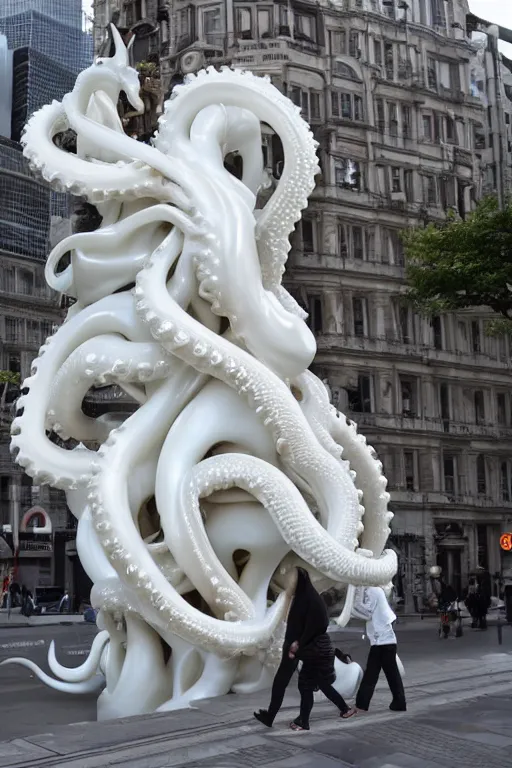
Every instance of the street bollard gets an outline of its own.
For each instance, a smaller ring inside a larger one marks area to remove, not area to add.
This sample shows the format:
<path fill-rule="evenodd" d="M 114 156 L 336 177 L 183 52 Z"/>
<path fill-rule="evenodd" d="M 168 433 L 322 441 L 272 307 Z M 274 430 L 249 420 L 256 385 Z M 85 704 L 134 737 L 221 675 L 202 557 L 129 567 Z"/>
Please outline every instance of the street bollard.
<path fill-rule="evenodd" d="M 497 629 L 498 639 L 498 643 L 501 647 L 502 643 L 502 630 L 501 617 L 498 617 Z"/>

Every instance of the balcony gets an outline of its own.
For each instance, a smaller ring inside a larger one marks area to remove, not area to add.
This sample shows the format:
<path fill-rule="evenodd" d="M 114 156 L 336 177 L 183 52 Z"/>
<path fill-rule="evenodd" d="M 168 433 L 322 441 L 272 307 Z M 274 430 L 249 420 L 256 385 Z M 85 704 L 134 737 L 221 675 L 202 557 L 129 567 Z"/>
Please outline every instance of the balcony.
<path fill-rule="evenodd" d="M 388 431 L 406 431 L 423 432 L 449 435 L 455 437 L 494 439 L 512 440 L 512 427 L 499 426 L 490 424 L 482 425 L 453 421 L 431 416 L 417 416 L 402 414 L 349 412 L 346 415 L 355 422 L 360 425 Z"/>
<path fill-rule="evenodd" d="M 490 368 L 497 371 L 510 371 L 512 367 L 512 358 L 498 359 L 482 352 L 472 353 L 459 350 L 440 350 L 428 345 L 405 342 L 383 336 L 366 336 L 362 337 L 344 334 L 328 333 L 323 333 L 317 336 L 317 347 L 319 352 L 336 352 L 349 351 L 373 354 L 388 355 L 395 355 L 408 358 L 414 358 L 419 362 L 428 365 L 437 364 L 445 364 L 451 367 L 455 365 L 461 366 Z M 396 276 L 403 274 L 403 268 L 379 264 L 367 271 L 376 273 L 381 276 L 381 268 L 386 266 L 390 272 L 389 276 L 395 276 L 391 274 L 391 270 L 397 270 Z M 313 266 L 313 261 L 300 263 L 300 259 L 296 266 Z M 373 262 L 361 262 L 362 265 L 371 265 Z M 318 258 L 311 254 L 311 259 Z M 374 269 L 378 265 L 378 272 Z M 337 258 L 338 264 L 342 261 Z M 366 271 L 363 267 L 360 271 Z"/>
<path fill-rule="evenodd" d="M 344 271 L 389 278 L 403 281 L 404 277 L 404 268 L 397 265 L 384 264 L 370 260 L 356 259 L 346 256 L 325 253 L 321 254 L 312 252 L 299 251 L 295 249 L 291 251 L 289 258 L 289 268 L 304 268 L 309 270 L 313 268 L 337 272 Z"/>
<path fill-rule="evenodd" d="M 388 488 L 391 495 L 391 503 L 403 505 L 412 504 L 418 504 L 438 507 L 443 506 L 449 506 L 470 507 L 482 509 L 504 508 L 502 507 L 512 508 L 512 502 L 508 501 L 504 501 L 500 498 L 496 499 L 486 495 L 472 494 L 467 493 L 463 494 L 449 494 L 443 491 L 408 491 L 403 488 L 397 487 Z"/>
<path fill-rule="evenodd" d="M 321 50 L 319 45 L 313 41 L 307 39 L 299 40 L 270 39 L 257 41 L 239 41 L 237 47 L 233 53 L 233 64 L 250 67 L 267 69 L 274 63 L 279 69 L 283 61 L 288 61 L 292 58 L 290 54 L 293 50 L 293 59 L 299 63 L 306 63 L 313 56 L 319 56 Z"/>

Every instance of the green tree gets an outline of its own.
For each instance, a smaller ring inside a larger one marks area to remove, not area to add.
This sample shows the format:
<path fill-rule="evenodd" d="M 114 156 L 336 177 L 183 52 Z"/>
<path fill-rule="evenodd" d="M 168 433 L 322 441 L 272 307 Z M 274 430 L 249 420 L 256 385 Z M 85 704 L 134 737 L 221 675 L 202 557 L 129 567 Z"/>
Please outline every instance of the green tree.
<path fill-rule="evenodd" d="M 10 371 L 4 371 L 0 370 L 0 384 L 11 384 L 15 385 L 20 383 L 20 373 L 14 373 Z"/>
<path fill-rule="evenodd" d="M 467 219 L 462 220 L 452 217 L 442 224 L 430 224 L 424 228 L 414 228 L 402 234 L 406 255 L 406 273 L 410 288 L 405 298 L 419 312 L 429 315 L 475 307 L 488 307 L 496 317 L 490 324 L 496 333 L 512 329 L 512 201 L 500 209 L 498 202 L 493 196 L 481 201 Z"/>

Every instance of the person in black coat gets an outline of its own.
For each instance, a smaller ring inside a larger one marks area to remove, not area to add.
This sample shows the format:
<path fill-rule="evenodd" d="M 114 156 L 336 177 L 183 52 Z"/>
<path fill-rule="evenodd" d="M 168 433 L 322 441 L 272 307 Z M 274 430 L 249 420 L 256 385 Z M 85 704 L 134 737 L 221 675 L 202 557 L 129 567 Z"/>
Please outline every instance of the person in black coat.
<path fill-rule="evenodd" d="M 306 570 L 298 567 L 297 585 L 287 620 L 282 659 L 274 679 L 269 708 L 253 713 L 257 720 L 268 727 L 272 727 L 275 718 L 283 702 L 286 689 L 300 661 L 302 661 L 298 684 L 301 697 L 300 714 L 289 726 L 294 730 L 310 730 L 309 719 L 314 703 L 314 691 L 319 690 L 339 708 L 342 718 L 347 718 L 355 714 L 355 710 L 349 708 L 344 699 L 333 687 L 336 676 L 334 666 L 335 653 L 327 630 L 329 622 L 327 611 L 324 601 L 315 589 Z M 344 655 L 339 651 L 335 654 L 340 658 Z"/>

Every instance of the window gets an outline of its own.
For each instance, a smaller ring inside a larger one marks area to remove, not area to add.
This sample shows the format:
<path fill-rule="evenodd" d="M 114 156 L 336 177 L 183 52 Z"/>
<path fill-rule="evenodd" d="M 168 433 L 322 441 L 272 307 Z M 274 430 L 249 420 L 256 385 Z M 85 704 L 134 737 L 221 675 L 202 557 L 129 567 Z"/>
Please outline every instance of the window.
<path fill-rule="evenodd" d="M 341 29 L 342 30 L 330 31 L 330 40 L 331 54 L 335 55 L 338 54 L 346 54 L 347 46 L 347 36 L 345 30 Z"/>
<path fill-rule="evenodd" d="M 433 139 L 432 120 L 432 116 L 424 114 L 422 117 L 423 125 L 423 141 L 432 141 Z"/>
<path fill-rule="evenodd" d="M 414 201 L 413 171 L 409 169 L 404 171 L 404 184 L 406 197 L 408 202 L 413 203 Z"/>
<path fill-rule="evenodd" d="M 362 260 L 364 257 L 363 229 L 358 226 L 352 226 L 352 254 L 354 259 L 358 259 Z"/>
<path fill-rule="evenodd" d="M 486 133 L 483 125 L 479 124 L 474 124 L 474 150 L 482 150 L 486 148 Z"/>
<path fill-rule="evenodd" d="M 411 491 L 416 490 L 415 453 L 412 451 L 404 451 L 404 472 L 405 484 L 406 490 Z"/>
<path fill-rule="evenodd" d="M 486 472 L 485 460 L 484 456 L 481 454 L 477 456 L 476 464 L 477 480 L 477 493 L 481 495 L 485 495 L 487 491 Z"/>
<path fill-rule="evenodd" d="M 343 258 L 347 257 L 348 253 L 348 245 L 347 228 L 342 224 L 338 227 L 339 251 L 339 255 Z"/>
<path fill-rule="evenodd" d="M 373 43 L 373 52 L 374 62 L 377 66 L 381 66 L 383 62 L 382 40 L 378 38 L 374 38 Z"/>
<path fill-rule="evenodd" d="M 316 42 L 316 17 L 311 14 L 295 14 L 295 35 L 297 39 L 304 39 L 309 41 Z"/>
<path fill-rule="evenodd" d="M 418 411 L 417 404 L 417 379 L 409 377 L 399 376 L 400 391 L 401 397 L 401 412 L 403 416 L 410 417 L 415 417 Z"/>
<path fill-rule="evenodd" d="M 36 344 L 40 343 L 40 325 L 38 321 L 32 320 L 27 320 L 27 340 L 29 343 Z"/>
<path fill-rule="evenodd" d="M 340 117 L 347 120 L 364 121 L 363 101 L 361 96 L 354 94 L 347 93 L 336 91 L 331 92 L 331 108 L 333 117 Z"/>
<path fill-rule="evenodd" d="M 446 120 L 446 141 L 449 143 L 456 143 L 456 133 L 455 120 L 447 115 Z"/>
<path fill-rule="evenodd" d="M 450 87 L 452 91 L 460 91 L 461 87 L 460 68 L 458 63 L 453 62 L 449 64 L 449 79 Z"/>
<path fill-rule="evenodd" d="M 125 4 L 125 8 L 126 26 L 130 27 L 143 18 L 143 13 L 142 0 L 131 0 L 131 2 Z"/>
<path fill-rule="evenodd" d="M 360 163 L 345 158 L 344 160 L 338 161 L 335 166 L 335 184 L 340 187 L 357 191 L 362 191 L 363 187 L 363 183 L 361 167 Z"/>
<path fill-rule="evenodd" d="M 390 135 L 395 137 L 398 136 L 398 108 L 396 102 L 388 102 L 389 131 Z"/>
<path fill-rule="evenodd" d="M 309 113 L 310 119 L 321 119 L 320 102 L 320 94 L 316 92 L 310 92 L 310 108 Z"/>
<path fill-rule="evenodd" d="M 449 386 L 445 383 L 441 383 L 439 388 L 440 404 L 440 411 L 441 417 L 444 422 L 448 422 L 450 418 L 450 409 Z"/>
<path fill-rule="evenodd" d="M 389 81 L 394 79 L 394 48 L 393 43 L 385 41 L 384 44 L 384 57 L 386 77 Z"/>
<path fill-rule="evenodd" d="M 360 413 L 370 413 L 373 411 L 372 404 L 372 379 L 370 375 L 364 374 L 359 374 L 356 388 L 347 390 L 348 398 L 348 406 L 350 411 Z"/>
<path fill-rule="evenodd" d="M 320 96 L 320 92 L 303 90 L 298 86 L 292 86 L 289 93 L 290 98 L 294 104 L 300 107 L 303 115 L 308 120 L 317 120 L 321 118 Z"/>
<path fill-rule="evenodd" d="M 481 351 L 480 329 L 480 325 L 479 321 L 474 320 L 471 324 L 471 335 L 472 349 L 473 353 L 480 353 Z"/>
<path fill-rule="evenodd" d="M 474 398 L 475 420 L 476 424 L 485 424 L 485 407 L 484 394 L 482 390 L 478 390 L 474 392 Z"/>
<path fill-rule="evenodd" d="M 314 252 L 315 248 L 314 227 L 314 222 L 305 218 L 301 220 L 301 238 L 303 251 L 309 253 Z"/>
<path fill-rule="evenodd" d="M 399 266 L 404 266 L 404 255 L 403 244 L 398 230 L 393 230 L 383 229 L 382 236 L 384 247 L 382 253 L 382 262 Z"/>
<path fill-rule="evenodd" d="M 433 331 L 434 348 L 438 350 L 444 349 L 443 344 L 442 321 L 440 316 L 434 316 L 431 323 Z"/>
<path fill-rule="evenodd" d="M 508 463 L 504 460 L 501 464 L 501 490 L 502 500 L 509 502 L 511 497 L 510 490 L 510 476 Z"/>
<path fill-rule="evenodd" d="M 359 32 L 355 31 L 351 31 L 349 38 L 349 55 L 354 58 L 359 58 L 360 54 L 360 49 Z"/>
<path fill-rule="evenodd" d="M 445 454 L 443 460 L 444 491 L 448 494 L 453 495 L 455 494 L 455 458 L 453 455 Z"/>
<path fill-rule="evenodd" d="M 409 307 L 399 306 L 398 312 L 399 316 L 400 340 L 405 344 L 410 344 L 412 341 L 412 335 L 410 332 L 410 312 Z"/>
<path fill-rule="evenodd" d="M 323 324 L 322 301 L 321 297 L 317 295 L 310 295 L 308 298 L 308 309 L 309 307 L 308 325 L 314 333 L 321 333 L 323 329 Z"/>
<path fill-rule="evenodd" d="M 216 44 L 216 43 L 222 35 L 222 29 L 221 6 L 216 6 L 203 9 L 201 18 L 202 18 L 203 35 L 206 41 L 212 44 Z"/>
<path fill-rule="evenodd" d="M 354 121 L 364 121 L 363 103 L 362 97 L 354 95 Z"/>
<path fill-rule="evenodd" d="M 508 424 L 506 404 L 506 393 L 497 393 L 496 397 L 497 411 L 497 419 L 498 425 L 503 426 L 507 426 Z"/>
<path fill-rule="evenodd" d="M 28 270 L 20 268 L 18 271 L 18 288 L 19 292 L 28 295 L 32 295 L 34 286 L 34 273 Z"/>
<path fill-rule="evenodd" d="M 367 303 L 365 298 L 357 297 L 352 298 L 353 320 L 353 325 L 354 335 L 357 337 L 364 337 L 368 335 L 368 326 Z"/>
<path fill-rule="evenodd" d="M 385 122 L 384 103 L 382 99 L 377 99 L 375 103 L 376 122 L 378 130 L 385 133 Z"/>
<path fill-rule="evenodd" d="M 271 36 L 272 31 L 272 27 L 273 9 L 258 9 L 257 15 L 258 27 L 258 34 L 260 38 L 267 38 Z"/>
<path fill-rule="evenodd" d="M 238 34 L 241 39 L 252 39 L 253 35 L 252 30 L 252 9 L 247 7 L 236 7 L 236 29 Z"/>
<path fill-rule="evenodd" d="M 399 193 L 403 191 L 402 187 L 401 170 L 399 167 L 391 167 L 391 189 L 392 193 Z"/>
<path fill-rule="evenodd" d="M 437 188 L 436 177 L 432 175 L 424 175 L 423 179 L 424 181 L 424 200 L 427 205 L 437 205 Z"/>
<path fill-rule="evenodd" d="M 438 85 L 437 70 L 437 65 L 436 61 L 431 57 L 427 57 L 427 80 L 429 89 L 437 90 Z"/>
<path fill-rule="evenodd" d="M 411 107 L 403 105 L 402 108 L 402 133 L 404 138 L 412 138 L 412 112 Z"/>
<path fill-rule="evenodd" d="M 11 318 L 5 318 L 5 324 L 6 340 L 14 342 L 18 340 L 17 337 L 18 324 L 16 319 Z"/>
<path fill-rule="evenodd" d="M 352 99 L 351 94 L 341 93 L 340 96 L 340 113 L 342 118 L 352 119 Z"/>

